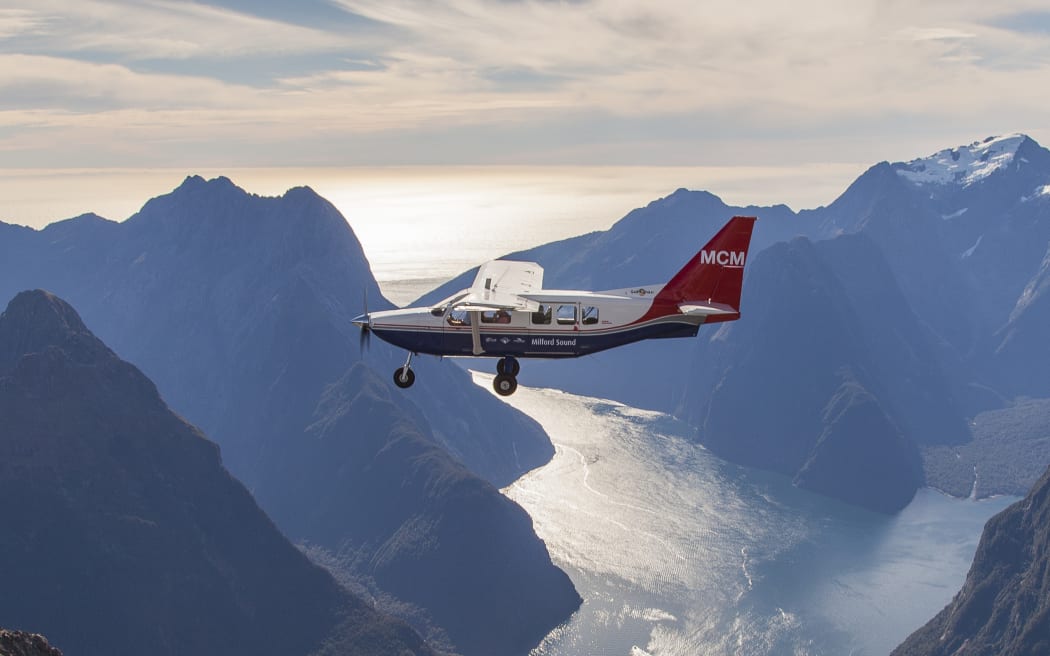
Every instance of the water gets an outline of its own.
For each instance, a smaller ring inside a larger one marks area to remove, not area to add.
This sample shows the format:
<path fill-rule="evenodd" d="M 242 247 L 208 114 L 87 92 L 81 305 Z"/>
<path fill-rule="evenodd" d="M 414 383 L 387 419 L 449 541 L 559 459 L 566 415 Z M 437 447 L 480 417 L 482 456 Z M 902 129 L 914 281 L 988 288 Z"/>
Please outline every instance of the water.
<path fill-rule="evenodd" d="M 786 478 L 725 463 L 689 440 L 692 430 L 666 415 L 557 391 L 520 388 L 507 402 L 541 422 L 555 444 L 557 452 L 550 464 L 526 475 L 503 492 L 527 509 L 556 563 L 568 573 L 585 600 L 582 609 L 546 639 L 533 656 L 576 655 L 829 654 L 884 655 L 947 604 L 963 583 L 985 520 L 1015 499 L 961 500 L 923 489 L 903 512 L 891 517 L 870 513 L 795 489 Z M 476 382 L 489 387 L 492 376 L 475 373 Z"/>

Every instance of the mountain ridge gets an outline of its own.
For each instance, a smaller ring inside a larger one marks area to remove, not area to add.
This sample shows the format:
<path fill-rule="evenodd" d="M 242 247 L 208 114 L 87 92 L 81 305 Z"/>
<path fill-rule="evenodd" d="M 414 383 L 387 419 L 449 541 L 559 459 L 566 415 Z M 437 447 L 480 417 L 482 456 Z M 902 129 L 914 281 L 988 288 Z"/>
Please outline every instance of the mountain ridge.
<path fill-rule="evenodd" d="M 311 441 L 307 431 L 326 389 L 359 362 L 391 371 L 404 357 L 377 343 L 364 355 L 351 322 L 366 295 L 377 305 L 384 302 L 353 232 L 332 205 L 304 187 L 277 199 L 249 195 L 226 179 L 213 182 L 191 177 L 176 191 L 153 200 L 124 224 L 81 221 L 86 229 L 57 243 L 46 231 L 21 233 L 23 266 L 0 260 L 0 288 L 49 284 L 84 308 L 84 317 L 124 357 L 147 372 L 175 410 L 203 428 L 222 446 L 223 460 L 294 542 L 315 543 L 320 536 L 296 528 L 295 517 L 311 508 L 384 503 L 364 496 L 312 498 L 306 493 L 333 494 L 332 488 L 314 485 L 316 476 L 300 452 L 375 478 L 375 473 L 338 459 L 338 443 Z M 473 384 L 468 375 L 448 362 L 418 361 L 421 380 L 387 417 L 390 423 L 423 416 L 432 429 L 417 436 L 423 442 L 455 452 L 472 472 L 499 486 L 549 459 L 554 449 L 539 426 Z M 529 526 L 516 545 L 501 543 L 506 552 L 475 561 L 496 583 L 518 586 L 500 592 L 530 598 L 531 604 L 511 609 L 494 604 L 476 608 L 475 623 L 451 637 L 464 645 L 483 636 L 499 652 L 496 628 L 513 614 L 525 633 L 534 637 L 564 620 L 579 601 L 568 579 L 548 560 L 518 561 L 514 555 L 544 547 Z M 412 451 L 400 451 L 397 480 L 411 481 L 427 468 L 451 468 L 450 457 L 413 459 Z M 469 519 L 454 503 L 443 506 L 444 517 L 430 517 L 434 530 L 455 519 L 473 527 L 468 534 L 478 536 L 483 519 Z M 494 506 L 484 519 L 496 534 L 518 524 L 512 506 Z M 453 572 L 467 565 L 466 551 L 443 550 L 443 568 Z M 325 544 L 339 549 L 355 529 L 344 525 L 328 529 L 341 538 Z M 380 544 L 390 538 L 378 524 L 359 528 Z M 446 595 L 440 608 L 423 609 L 432 616 L 455 611 L 454 598 Z M 395 423 L 369 426 L 374 437 L 394 436 Z M 496 576 L 496 565 L 531 574 L 516 579 Z M 414 486 L 416 507 L 427 508 L 426 490 Z M 500 497 L 497 487 L 478 487 L 483 496 Z M 437 594 L 421 585 L 412 591 L 415 597 Z M 415 518 L 400 512 L 401 521 L 411 523 Z"/>

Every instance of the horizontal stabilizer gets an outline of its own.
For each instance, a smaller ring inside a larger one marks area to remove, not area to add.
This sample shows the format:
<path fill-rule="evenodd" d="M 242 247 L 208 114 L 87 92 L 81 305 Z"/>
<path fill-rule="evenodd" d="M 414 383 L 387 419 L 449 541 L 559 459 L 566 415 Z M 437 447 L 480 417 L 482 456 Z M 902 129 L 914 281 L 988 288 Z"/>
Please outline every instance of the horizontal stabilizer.
<path fill-rule="evenodd" d="M 737 314 L 738 310 L 727 305 L 715 303 L 685 303 L 677 305 L 679 309 L 683 314 L 690 315 L 699 315 L 708 316 Z"/>

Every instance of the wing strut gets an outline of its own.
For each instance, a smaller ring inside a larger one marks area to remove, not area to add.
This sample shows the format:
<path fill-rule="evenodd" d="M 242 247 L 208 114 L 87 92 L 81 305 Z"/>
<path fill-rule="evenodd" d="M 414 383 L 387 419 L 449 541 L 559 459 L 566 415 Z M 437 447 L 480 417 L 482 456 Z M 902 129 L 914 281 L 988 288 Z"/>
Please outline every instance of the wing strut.
<path fill-rule="evenodd" d="M 473 346 L 473 354 L 476 356 L 480 355 L 484 352 L 481 344 L 480 331 L 480 327 L 481 311 L 470 311 L 469 313 L 471 320 L 471 330 Z"/>

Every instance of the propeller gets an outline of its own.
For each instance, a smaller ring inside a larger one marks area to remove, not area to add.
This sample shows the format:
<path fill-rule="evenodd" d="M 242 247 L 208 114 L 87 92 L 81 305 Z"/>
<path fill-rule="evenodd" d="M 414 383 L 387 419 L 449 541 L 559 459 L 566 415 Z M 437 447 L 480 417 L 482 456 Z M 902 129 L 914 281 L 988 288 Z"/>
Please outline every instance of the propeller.
<path fill-rule="evenodd" d="M 352 320 L 352 323 L 360 328 L 359 341 L 359 350 L 362 355 L 370 348 L 371 333 L 370 324 L 371 319 L 368 310 L 368 302 L 367 289 L 362 289 L 364 313 Z"/>

